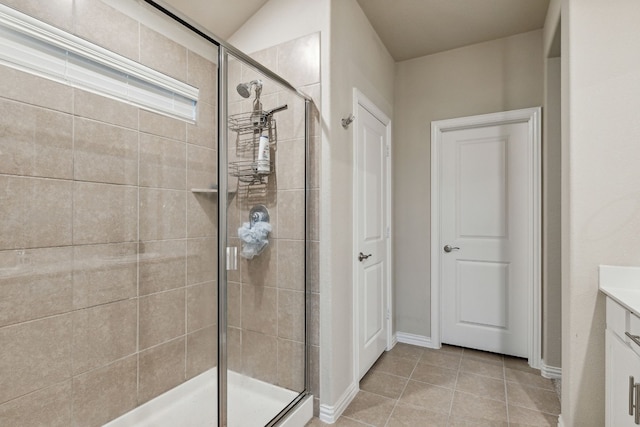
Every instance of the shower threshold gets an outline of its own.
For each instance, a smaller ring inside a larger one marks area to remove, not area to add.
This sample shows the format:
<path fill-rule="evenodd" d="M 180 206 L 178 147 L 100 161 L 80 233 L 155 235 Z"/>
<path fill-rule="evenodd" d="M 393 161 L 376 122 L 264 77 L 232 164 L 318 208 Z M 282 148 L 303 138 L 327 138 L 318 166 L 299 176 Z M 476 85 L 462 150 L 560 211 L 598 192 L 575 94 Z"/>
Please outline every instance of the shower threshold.
<path fill-rule="evenodd" d="M 103 427 L 217 427 L 217 368 L 213 368 L 172 389 L 112 421 Z M 230 371 L 228 375 L 228 426 L 233 427 L 264 426 L 278 413 L 298 396 L 296 392 L 270 384 Z M 293 422 L 289 424 L 286 419 L 281 426 L 301 427 L 311 418 L 312 399 L 302 405 L 311 407 L 302 414 L 296 412 L 290 417 Z"/>

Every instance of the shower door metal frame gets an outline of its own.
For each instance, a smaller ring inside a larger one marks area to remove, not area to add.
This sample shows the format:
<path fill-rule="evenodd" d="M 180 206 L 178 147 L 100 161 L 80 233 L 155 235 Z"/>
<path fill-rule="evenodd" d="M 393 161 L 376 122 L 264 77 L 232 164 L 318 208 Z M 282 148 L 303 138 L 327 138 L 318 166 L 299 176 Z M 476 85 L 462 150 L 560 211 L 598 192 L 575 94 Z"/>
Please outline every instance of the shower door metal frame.
<path fill-rule="evenodd" d="M 304 263 L 305 283 L 305 369 L 304 390 L 268 423 L 266 427 L 274 426 L 279 422 L 308 395 L 310 374 L 309 369 L 309 355 L 308 330 L 310 322 L 308 320 L 309 308 L 307 268 L 309 233 L 308 221 L 309 201 L 308 197 L 309 179 L 308 167 L 311 111 L 311 98 L 297 89 L 286 80 L 201 26 L 195 23 L 163 0 L 145 0 L 143 1 L 218 47 L 218 118 L 218 142 L 217 146 L 218 158 L 218 263 L 217 277 L 218 283 L 218 363 L 217 367 L 218 381 L 218 427 L 227 427 L 227 310 L 227 272 L 226 268 L 227 258 L 226 254 L 227 240 L 227 211 L 228 195 L 227 190 L 228 178 L 228 155 L 227 144 L 228 138 L 227 113 L 227 64 L 228 54 L 231 54 L 240 60 L 255 68 L 268 78 L 301 97 L 305 104 L 305 258 Z"/>
<path fill-rule="evenodd" d="M 308 260 L 310 235 L 310 227 L 308 223 L 310 218 L 309 181 L 310 126 L 312 101 L 287 83 L 286 88 L 294 91 L 300 95 L 305 104 L 305 135 L 304 142 L 305 146 L 304 185 L 304 234 L 305 238 L 304 253 L 304 286 L 305 298 L 304 315 L 305 323 L 304 328 L 305 334 L 304 367 L 304 390 L 268 422 L 265 427 L 274 427 L 294 408 L 308 396 L 310 373 L 309 357 L 310 353 L 310 346 L 308 341 L 310 322 L 308 318 L 310 313 L 310 304 L 308 280 Z M 219 427 L 227 427 L 227 390 L 227 317 L 228 313 L 227 300 L 227 287 L 218 285 L 218 325 L 219 329 L 218 352 L 218 417 Z M 218 158 L 218 230 L 225 230 L 224 237 L 222 233 L 218 232 L 218 283 L 227 283 L 227 229 L 226 225 L 228 193 L 221 190 L 227 188 L 228 182 L 228 143 L 219 143 Z M 228 78 L 227 67 L 229 53 L 241 60 L 235 52 L 231 52 L 224 46 L 219 46 L 218 84 L 219 100 L 221 106 L 219 110 L 219 141 L 228 142 L 227 109 L 227 94 Z M 256 67 L 260 72 L 264 72 L 264 67 Z M 265 72 L 266 77 L 271 78 Z"/>
<path fill-rule="evenodd" d="M 308 269 L 308 258 L 310 251 L 310 228 L 309 224 L 310 216 L 310 201 L 309 197 L 310 177 L 309 171 L 310 169 L 309 161 L 310 145 L 310 131 L 311 111 L 312 101 L 305 97 L 305 157 L 304 178 L 305 184 L 304 201 L 305 211 L 304 233 L 305 237 L 304 264 L 304 286 L 305 300 L 304 315 L 305 323 L 304 327 L 305 335 L 305 345 L 304 356 L 305 360 L 304 379 L 304 390 L 269 422 L 265 427 L 271 427 L 276 425 L 309 394 L 309 383 L 311 376 L 309 359 L 310 355 L 310 346 L 308 342 L 310 323 L 309 317 L 311 312 L 310 307 Z"/>
<path fill-rule="evenodd" d="M 227 232 L 228 174 L 228 147 L 227 104 L 228 98 L 226 89 L 228 82 L 227 51 L 224 46 L 218 46 L 218 142 L 217 146 L 218 152 L 218 262 L 217 270 L 218 290 L 218 362 L 217 366 L 218 382 L 217 386 L 218 390 L 218 427 L 227 427 L 227 370 L 228 366 L 227 359 L 227 316 L 228 312 L 227 295 L 227 261 L 226 250 L 228 241 Z"/>

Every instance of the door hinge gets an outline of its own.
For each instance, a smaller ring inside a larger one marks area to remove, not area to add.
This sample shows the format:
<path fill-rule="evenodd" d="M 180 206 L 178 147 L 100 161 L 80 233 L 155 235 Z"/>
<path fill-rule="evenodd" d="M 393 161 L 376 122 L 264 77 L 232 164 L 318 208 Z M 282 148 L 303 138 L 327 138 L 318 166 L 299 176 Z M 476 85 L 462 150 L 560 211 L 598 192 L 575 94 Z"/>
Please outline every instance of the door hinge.
<path fill-rule="evenodd" d="M 386 152 L 386 157 L 390 157 L 390 146 L 388 145 L 386 145 L 385 154 Z"/>
<path fill-rule="evenodd" d="M 386 231 L 385 233 L 387 238 L 390 238 L 390 226 L 388 226 L 386 227 Z"/>
<path fill-rule="evenodd" d="M 386 320 L 389 320 L 391 316 L 390 310 L 391 309 L 387 308 L 386 315 Z"/>

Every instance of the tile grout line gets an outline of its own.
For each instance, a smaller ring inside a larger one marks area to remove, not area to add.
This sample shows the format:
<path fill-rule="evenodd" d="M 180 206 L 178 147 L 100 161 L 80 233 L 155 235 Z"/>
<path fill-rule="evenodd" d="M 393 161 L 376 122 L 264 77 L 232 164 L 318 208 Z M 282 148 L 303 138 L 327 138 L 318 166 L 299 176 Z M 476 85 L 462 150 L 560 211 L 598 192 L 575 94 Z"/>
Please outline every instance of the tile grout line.
<path fill-rule="evenodd" d="M 457 385 L 460 374 L 462 367 L 462 362 L 464 355 L 464 350 L 463 348 L 460 354 L 460 358 L 456 372 L 456 379 L 454 384 L 452 398 L 450 404 L 447 421 L 448 425 L 449 424 L 453 415 L 453 405 L 457 388 Z"/>
<path fill-rule="evenodd" d="M 400 399 L 404 393 L 418 365 L 423 354 L 424 354 L 424 350 L 423 349 L 420 355 L 415 362 L 415 363 L 404 387 L 397 399 L 395 399 L 395 402 L 391 411 L 388 416 L 384 426 L 387 427 L 396 408 L 398 404 Z"/>
<path fill-rule="evenodd" d="M 505 393 L 505 406 L 507 421 L 507 426 L 510 426 L 509 405 L 508 390 L 507 383 L 506 368 L 505 363 L 503 357 L 503 381 Z"/>
<path fill-rule="evenodd" d="M 423 350 L 417 359 L 413 359 L 413 367 L 408 377 L 393 374 L 386 372 L 381 372 L 382 374 L 406 380 L 406 383 L 396 399 L 374 392 L 363 390 L 362 391 L 391 400 L 395 400 L 391 411 L 387 417 L 385 422 L 380 426 L 387 427 L 392 425 L 391 421 L 398 408 L 400 399 L 404 394 L 408 387 L 409 381 L 415 381 L 420 383 L 429 384 L 436 387 L 442 387 L 435 384 L 414 379 L 416 369 L 420 365 L 427 350 Z M 455 415 L 453 411 L 455 395 L 457 393 L 467 394 L 467 392 L 457 390 L 458 383 L 462 373 L 478 376 L 475 372 L 467 372 L 462 370 L 462 365 L 465 358 L 465 350 L 463 349 L 459 354 L 453 391 L 453 397 L 450 403 L 447 424 L 452 422 L 451 418 Z M 509 381 L 507 377 L 507 371 L 506 359 L 502 357 L 500 363 L 502 363 L 503 384 L 505 395 L 504 400 L 491 399 L 504 404 L 505 410 L 507 427 L 513 423 L 510 419 L 508 389 L 509 382 L 519 384 L 519 381 Z M 557 417 L 557 414 L 546 412 L 523 406 L 514 403 L 512 406 L 525 409 L 547 415 Z M 370 426 L 370 423 L 347 416 L 345 418 L 356 422 L 365 426 Z M 451 369 L 446 367 L 428 364 L 432 370 L 440 370 Z M 412 360 L 412 358 L 393 355 L 388 355 L 394 359 Z M 409 408 L 423 409 L 420 405 L 406 404 Z M 471 356 L 470 359 L 482 361 L 482 359 Z M 541 390 L 550 391 L 543 388 L 533 386 L 533 388 Z M 486 377 L 494 380 L 498 379 L 494 377 Z"/>
<path fill-rule="evenodd" d="M 77 119 L 76 112 L 77 108 L 76 101 L 76 91 L 75 87 L 71 92 L 72 102 L 72 126 L 71 135 L 72 141 L 71 148 L 72 152 L 71 167 L 71 242 L 71 268 L 72 310 L 70 311 L 71 327 L 71 346 L 73 346 L 73 338 L 75 335 L 75 314 L 75 309 L 73 301 L 76 289 L 75 277 L 74 273 L 76 258 L 76 250 L 74 246 L 75 240 L 74 226 L 76 214 L 76 185 L 75 181 L 76 153 L 76 133 Z M 74 376 L 76 361 L 72 350 L 70 353 L 70 392 L 73 396 L 74 390 Z M 77 409 L 73 399 L 70 399 L 70 419 L 72 423 L 75 419 Z M 73 19 L 75 20 L 75 4 L 74 7 Z M 136 365 L 136 381 L 138 376 L 137 367 Z M 137 402 L 137 384 L 136 386 L 136 404 Z"/>
<path fill-rule="evenodd" d="M 137 278 L 136 289 L 136 370 L 136 405 L 139 405 L 141 392 L 140 377 L 140 322 L 141 318 L 140 313 L 140 264 L 141 260 L 140 253 L 140 224 L 141 220 L 140 209 L 140 145 L 140 109 L 136 109 L 137 151 L 137 177 L 136 200 L 136 242 L 137 246 L 136 261 Z"/>
<path fill-rule="evenodd" d="M 338 418 L 342 418 L 350 420 L 367 427 L 375 427 L 374 425 L 370 424 L 354 418 L 347 416 L 342 415 Z"/>
<path fill-rule="evenodd" d="M 185 126 L 184 143 L 184 154 L 185 158 L 184 163 L 184 182 L 185 202 L 184 206 L 185 212 L 184 230 L 185 246 L 185 263 L 184 280 L 183 284 L 184 288 L 184 344 L 183 349 L 184 353 L 183 376 L 183 381 L 186 381 L 188 376 L 188 360 L 189 356 L 188 349 L 188 343 L 189 321 L 188 314 L 189 310 L 188 297 L 188 264 L 189 228 L 189 198 L 191 195 L 189 189 L 189 170 L 188 147 L 187 143 L 189 130 L 188 126 Z M 187 53 L 187 80 L 189 67 L 188 60 L 189 55 Z"/>

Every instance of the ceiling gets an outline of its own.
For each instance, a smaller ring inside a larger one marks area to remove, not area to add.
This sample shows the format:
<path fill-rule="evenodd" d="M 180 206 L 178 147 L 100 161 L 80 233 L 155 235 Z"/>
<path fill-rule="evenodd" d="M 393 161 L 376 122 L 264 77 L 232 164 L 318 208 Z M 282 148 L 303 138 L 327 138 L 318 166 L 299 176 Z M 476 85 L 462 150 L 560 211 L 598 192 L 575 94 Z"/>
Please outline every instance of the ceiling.
<path fill-rule="evenodd" d="M 357 0 L 366 15 L 387 48 L 396 61 L 406 60 L 477 43 L 492 40 L 538 29 L 543 27 L 549 0 Z"/>
<path fill-rule="evenodd" d="M 542 28 L 550 0 L 356 0 L 359 4 L 390 53 L 396 61 L 406 60 L 477 43 L 492 40 Z M 223 39 L 227 39 L 269 0 L 164 0 L 169 4 Z"/>
<path fill-rule="evenodd" d="M 165 3 L 176 9 L 196 22 L 220 38 L 226 40 L 234 33 L 269 0 L 164 0 Z"/>

